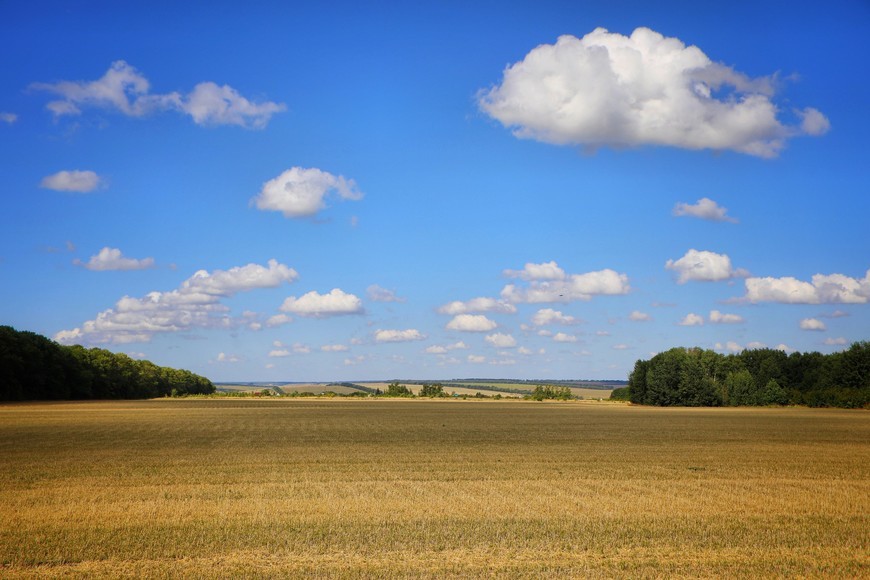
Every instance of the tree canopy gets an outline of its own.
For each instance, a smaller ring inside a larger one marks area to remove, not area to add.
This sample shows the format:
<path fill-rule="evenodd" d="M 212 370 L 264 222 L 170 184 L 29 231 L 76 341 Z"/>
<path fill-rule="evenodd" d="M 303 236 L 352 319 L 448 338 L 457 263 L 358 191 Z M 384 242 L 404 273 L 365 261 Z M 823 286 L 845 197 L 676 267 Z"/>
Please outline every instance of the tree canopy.
<path fill-rule="evenodd" d="M 629 378 L 629 398 L 633 403 L 663 406 L 734 406 L 788 404 L 855 408 L 870 406 L 870 341 L 855 342 L 847 350 L 826 355 L 817 352 L 788 354 L 776 349 L 745 350 L 738 354 L 726 355 L 698 348 L 674 348 L 656 355 L 649 360 L 637 360 Z"/>
<path fill-rule="evenodd" d="M 128 399 L 190 394 L 210 394 L 216 390 L 210 380 L 189 371 L 157 366 L 150 361 L 133 359 L 126 355 L 98 348 L 87 349 L 81 346 L 64 346 L 36 333 L 17 330 L 9 326 L 0 326 L 0 400 Z"/>

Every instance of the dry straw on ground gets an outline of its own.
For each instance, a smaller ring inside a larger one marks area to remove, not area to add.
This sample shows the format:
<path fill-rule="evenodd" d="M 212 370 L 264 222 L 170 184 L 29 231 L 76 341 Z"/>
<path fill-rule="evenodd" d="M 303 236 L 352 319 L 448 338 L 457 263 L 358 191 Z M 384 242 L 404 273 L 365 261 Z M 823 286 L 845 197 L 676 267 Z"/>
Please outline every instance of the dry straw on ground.
<path fill-rule="evenodd" d="M 242 400 L 238 399 L 10 405 L 0 407 L 0 577 L 116 576 L 232 577 L 265 575 L 348 577 L 584 576 L 744 576 L 867 577 L 870 573 L 868 498 L 870 494 L 870 416 L 864 411 L 789 409 L 660 409 L 611 404 L 446 401 Z"/>

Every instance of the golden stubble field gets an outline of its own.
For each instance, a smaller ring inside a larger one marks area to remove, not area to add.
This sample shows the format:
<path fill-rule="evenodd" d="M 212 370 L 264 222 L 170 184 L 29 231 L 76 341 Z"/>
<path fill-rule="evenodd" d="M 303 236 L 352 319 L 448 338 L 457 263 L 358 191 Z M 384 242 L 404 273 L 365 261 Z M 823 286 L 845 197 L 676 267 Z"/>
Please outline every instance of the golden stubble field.
<path fill-rule="evenodd" d="M 602 403 L 543 403 L 516 401 L 329 400 L 176 400 L 0 405 L 0 577 L 228 577 L 289 576 L 345 577 L 590 576 L 619 577 L 869 577 L 870 571 L 868 498 L 870 494 L 870 415 L 865 411 L 793 409 L 664 409 Z"/>

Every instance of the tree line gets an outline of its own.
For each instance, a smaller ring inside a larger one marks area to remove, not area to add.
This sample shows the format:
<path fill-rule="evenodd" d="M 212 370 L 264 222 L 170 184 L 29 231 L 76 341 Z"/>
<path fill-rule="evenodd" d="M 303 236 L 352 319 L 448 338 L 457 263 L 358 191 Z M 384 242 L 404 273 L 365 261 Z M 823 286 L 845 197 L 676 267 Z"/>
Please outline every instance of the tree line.
<path fill-rule="evenodd" d="M 17 330 L 9 326 L 0 326 L 0 400 L 130 399 L 193 394 L 209 394 L 215 391 L 214 385 L 207 379 L 189 371 L 157 366 L 148 360 L 135 360 L 126 355 L 97 348 L 87 349 L 81 346 L 64 346 L 36 333 Z"/>
<path fill-rule="evenodd" d="M 637 360 L 630 375 L 628 387 L 614 391 L 612 398 L 629 400 L 633 403 L 661 406 L 741 406 L 764 405 L 803 405 L 818 407 L 870 408 L 870 341 L 855 342 L 846 350 L 826 355 L 816 352 L 788 354 L 776 349 L 745 350 L 737 354 L 724 354 L 698 348 L 674 348 L 656 355 L 649 360 Z"/>

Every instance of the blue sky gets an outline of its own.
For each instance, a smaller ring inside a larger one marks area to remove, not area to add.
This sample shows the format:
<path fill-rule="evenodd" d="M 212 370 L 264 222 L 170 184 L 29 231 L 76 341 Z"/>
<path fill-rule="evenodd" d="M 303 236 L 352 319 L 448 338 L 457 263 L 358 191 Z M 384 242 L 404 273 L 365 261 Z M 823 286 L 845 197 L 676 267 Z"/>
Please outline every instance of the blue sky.
<path fill-rule="evenodd" d="M 831 3 L 557 2 L 309 3 L 189 3 L 45 2 L 0 4 L 0 52 L 5 55 L 0 94 L 0 281 L 0 322 L 70 343 L 98 346 L 201 373 L 215 380 L 342 380 L 481 377 L 624 379 L 635 361 L 674 346 L 698 346 L 730 353 L 757 346 L 829 353 L 870 337 L 870 254 L 867 147 L 870 86 L 860 63 L 870 54 L 870 7 L 863 1 Z"/>

